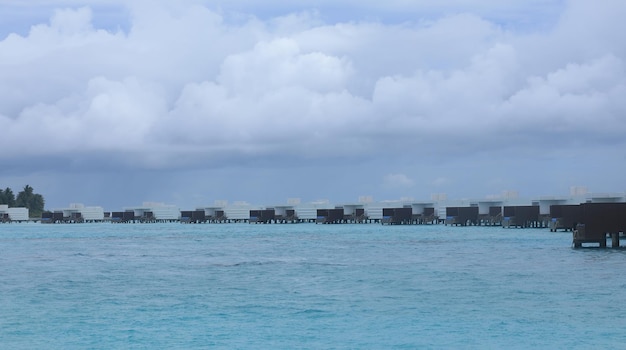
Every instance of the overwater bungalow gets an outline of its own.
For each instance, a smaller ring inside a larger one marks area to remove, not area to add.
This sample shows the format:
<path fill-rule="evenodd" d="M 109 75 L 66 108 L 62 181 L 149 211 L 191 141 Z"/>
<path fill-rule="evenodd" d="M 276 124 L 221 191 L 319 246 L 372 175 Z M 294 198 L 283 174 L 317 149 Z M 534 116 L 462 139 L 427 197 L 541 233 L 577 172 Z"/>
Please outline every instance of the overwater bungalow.
<path fill-rule="evenodd" d="M 29 212 L 28 208 L 20 207 L 14 207 L 10 208 L 5 204 L 0 205 L 0 222 L 2 223 L 21 222 L 25 222 L 29 220 Z"/>
<path fill-rule="evenodd" d="M 298 215 L 294 206 L 292 205 L 280 205 L 278 206 L 274 206 L 275 216 L 275 223 L 296 223 L 300 222 Z"/>
<path fill-rule="evenodd" d="M 276 218 L 276 213 L 274 208 L 269 208 L 265 209 L 254 209 L 249 211 L 249 223 L 260 224 L 265 224 L 274 223 Z"/>
<path fill-rule="evenodd" d="M 316 223 L 318 218 L 318 210 L 322 209 L 327 210 L 336 208 L 326 200 L 313 201 L 315 202 L 299 204 L 295 207 L 295 212 L 300 222 Z"/>
<path fill-rule="evenodd" d="M 209 207 L 200 207 L 195 210 L 200 210 L 204 212 L 204 215 L 207 223 L 226 223 L 229 219 L 227 215 L 223 206 L 213 206 Z"/>
<path fill-rule="evenodd" d="M 493 199 L 489 199 L 487 200 L 480 200 L 474 203 L 478 208 L 478 221 L 479 225 L 492 226 L 501 226 L 502 222 L 502 209 L 505 201 Z"/>
<path fill-rule="evenodd" d="M 457 226 L 478 225 L 479 207 L 477 206 L 470 206 L 468 207 L 446 207 L 446 217 L 445 224 L 448 225 Z"/>
<path fill-rule="evenodd" d="M 420 202 L 416 203 L 411 203 L 412 213 L 412 219 L 413 223 L 418 224 L 434 224 L 438 223 L 439 216 L 437 212 L 437 204 L 433 202 Z"/>
<path fill-rule="evenodd" d="M 556 205 L 550 205 L 550 231 L 555 232 L 558 230 L 575 230 L 578 223 L 581 222 L 582 216 L 582 208 L 580 204 L 560 204 Z"/>
<path fill-rule="evenodd" d="M 581 204 L 580 221 L 573 232 L 573 243 L 574 247 L 579 248 L 585 243 L 597 243 L 601 247 L 606 247 L 607 234 L 611 236 L 613 247 L 619 247 L 620 243 L 620 233 L 626 233 L 626 203 L 620 202 L 614 202 L 612 203 L 585 203 Z"/>
<path fill-rule="evenodd" d="M 365 223 L 369 220 L 365 210 L 365 204 L 344 204 L 342 205 L 344 212 L 344 222 L 349 223 Z"/>
<path fill-rule="evenodd" d="M 195 210 L 193 211 L 181 211 L 180 222 L 183 223 L 195 223 L 197 224 L 202 223 L 206 223 L 207 219 L 206 214 L 204 210 Z"/>
<path fill-rule="evenodd" d="M 133 210 L 129 210 L 125 211 L 116 211 L 111 213 L 111 222 L 114 223 L 129 223 L 134 222 L 135 218 L 135 214 Z"/>
<path fill-rule="evenodd" d="M 413 224 L 413 216 L 411 207 L 399 207 L 397 208 L 383 208 L 383 217 L 381 221 L 382 225 L 408 225 Z"/>
<path fill-rule="evenodd" d="M 123 214 L 122 216 L 123 220 L 113 221 L 118 222 L 152 223 L 159 222 L 176 222 L 180 220 L 181 212 L 177 206 L 173 205 L 167 205 L 163 203 L 149 202 L 144 202 L 142 206 L 136 207 L 130 207 L 124 208 L 124 213 L 132 213 L 133 217 L 132 219 L 127 219 L 131 214 Z M 113 215 L 112 220 L 120 217 Z M 119 212 L 115 212 L 115 214 L 119 214 Z"/>
<path fill-rule="evenodd" d="M 541 227 L 541 221 L 539 217 L 539 206 L 535 205 L 528 205 L 524 206 L 504 206 L 503 211 L 503 217 L 502 226 L 506 228 L 515 227 L 524 228 L 537 227 Z"/>
<path fill-rule="evenodd" d="M 317 216 L 316 223 L 321 224 L 335 224 L 344 223 L 344 207 L 328 209 L 317 209 Z"/>

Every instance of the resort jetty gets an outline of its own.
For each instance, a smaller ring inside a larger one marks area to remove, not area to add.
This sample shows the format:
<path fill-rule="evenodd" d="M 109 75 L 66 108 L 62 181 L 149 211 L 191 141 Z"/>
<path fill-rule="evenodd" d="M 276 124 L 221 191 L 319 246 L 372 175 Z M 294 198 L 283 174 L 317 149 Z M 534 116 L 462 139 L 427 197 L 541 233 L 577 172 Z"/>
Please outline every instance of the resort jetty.
<path fill-rule="evenodd" d="M 156 202 L 145 202 L 140 206 L 124 208 L 120 211 L 106 212 L 102 207 L 71 203 L 69 207 L 44 212 L 40 218 L 29 218 L 27 208 L 10 208 L 6 205 L 0 205 L 0 223 L 40 222 L 46 224 L 115 223 L 158 223 L 213 224 L 236 223 L 263 224 L 297 224 L 301 223 L 334 224 L 430 225 L 439 224 L 462 227 L 469 226 L 487 226 L 509 228 L 542 228 L 551 231 L 572 231 L 572 245 L 577 248 L 589 245 L 607 248 L 607 239 L 611 238 L 611 247 L 620 247 L 620 235 L 626 234 L 626 193 L 572 193 L 568 196 L 557 197 L 553 196 L 526 200 L 521 198 L 514 192 L 507 192 L 503 195 L 480 200 L 449 200 L 444 194 L 433 195 L 430 201 L 416 201 L 409 199 L 375 202 L 369 197 L 361 197 L 358 203 L 332 204 L 326 200 L 304 203 L 297 199 L 290 199 L 287 204 L 268 206 L 252 205 L 246 202 L 217 201 L 211 206 L 204 206 L 182 211 L 177 206 Z"/>

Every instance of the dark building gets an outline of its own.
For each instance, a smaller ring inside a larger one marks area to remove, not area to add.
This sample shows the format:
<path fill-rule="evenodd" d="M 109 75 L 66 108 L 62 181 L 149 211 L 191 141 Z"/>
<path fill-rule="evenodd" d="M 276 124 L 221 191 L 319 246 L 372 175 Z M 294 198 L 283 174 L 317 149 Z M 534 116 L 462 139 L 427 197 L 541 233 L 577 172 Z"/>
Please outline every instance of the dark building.
<path fill-rule="evenodd" d="M 479 208 L 476 206 L 472 206 L 468 207 L 446 207 L 446 217 L 445 224 L 465 226 L 470 225 L 478 225 L 478 218 Z"/>
<path fill-rule="evenodd" d="M 209 207 L 202 209 L 198 209 L 198 211 L 203 211 L 204 213 L 205 218 L 205 222 L 214 223 L 222 223 L 229 222 L 229 221 L 222 207 L 217 208 L 213 207 Z"/>
<path fill-rule="evenodd" d="M 417 224 L 434 224 L 438 222 L 438 216 L 436 215 L 435 208 L 433 207 L 424 207 L 422 213 L 418 214 L 412 214 L 412 217 L 413 221 Z"/>
<path fill-rule="evenodd" d="M 329 224 L 336 224 L 344 222 L 344 208 L 335 208 L 333 209 L 317 209 L 317 216 L 316 223 Z"/>
<path fill-rule="evenodd" d="M 78 212 L 71 212 L 69 217 L 68 218 L 64 218 L 64 221 L 70 223 L 80 223 L 84 222 L 84 220 L 82 216 L 82 213 Z"/>
<path fill-rule="evenodd" d="M 275 220 L 275 211 L 272 207 L 268 209 L 256 210 L 250 210 L 250 216 L 249 223 L 273 223 Z"/>
<path fill-rule="evenodd" d="M 138 216 L 134 216 L 134 220 L 141 223 L 153 223 L 157 221 L 152 211 L 144 211 Z"/>
<path fill-rule="evenodd" d="M 112 212 L 111 215 L 111 222 L 116 223 L 129 223 L 134 221 L 135 219 L 134 212 L 132 211 L 125 211 L 121 212 Z"/>
<path fill-rule="evenodd" d="M 363 207 L 358 206 L 354 205 L 344 205 L 343 207 L 344 211 L 344 215 L 343 220 L 347 223 L 366 223 L 368 220 L 368 218 Z"/>
<path fill-rule="evenodd" d="M 53 218 L 53 212 L 42 212 L 41 221 L 43 223 L 54 223 Z"/>
<path fill-rule="evenodd" d="M 626 203 L 585 203 L 580 205 L 581 209 L 580 222 L 573 233 L 573 245 L 576 247 L 581 247 L 583 243 L 598 243 L 600 247 L 606 247 L 606 240 L 607 234 L 611 235 L 613 247 L 619 247 L 619 234 L 626 232 Z"/>
<path fill-rule="evenodd" d="M 226 215 L 224 210 L 215 210 L 214 213 L 214 215 L 207 218 L 212 222 L 226 222 L 228 219 Z"/>
<path fill-rule="evenodd" d="M 383 217 L 381 222 L 382 224 L 397 225 L 409 225 L 413 223 L 412 207 L 403 207 L 401 208 L 383 208 Z"/>
<path fill-rule="evenodd" d="M 502 226 L 502 206 L 490 206 L 487 214 L 479 214 L 479 222 L 481 225 L 492 226 Z"/>
<path fill-rule="evenodd" d="M 181 223 L 205 223 L 207 222 L 207 218 L 204 210 L 196 210 L 194 211 L 181 211 L 181 220 L 180 218 Z"/>
<path fill-rule="evenodd" d="M 550 231 L 555 232 L 560 229 L 567 230 L 575 230 L 577 224 L 581 221 L 582 211 L 582 207 L 577 204 L 573 205 L 550 205 Z"/>
<path fill-rule="evenodd" d="M 299 220 L 295 210 L 291 207 L 279 207 L 275 208 L 275 210 L 276 214 L 275 215 L 275 221 L 278 223 L 295 223 L 299 222 Z"/>
<path fill-rule="evenodd" d="M 65 218 L 63 212 L 54 212 L 52 215 L 52 222 L 55 223 L 60 223 L 64 222 Z"/>
<path fill-rule="evenodd" d="M 505 206 L 503 210 L 503 216 L 502 227 L 519 227 L 524 228 L 537 227 L 541 227 L 542 223 L 540 219 L 539 214 L 540 209 L 539 206 Z"/>

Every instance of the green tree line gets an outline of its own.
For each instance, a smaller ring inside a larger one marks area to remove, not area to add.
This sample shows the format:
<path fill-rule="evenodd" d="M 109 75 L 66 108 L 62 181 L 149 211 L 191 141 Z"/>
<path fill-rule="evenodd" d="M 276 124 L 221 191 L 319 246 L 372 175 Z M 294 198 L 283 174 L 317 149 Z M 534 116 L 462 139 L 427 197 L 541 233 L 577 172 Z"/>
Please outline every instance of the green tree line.
<path fill-rule="evenodd" d="M 33 187 L 26 185 L 22 191 L 21 191 L 15 196 L 14 192 L 8 186 L 5 190 L 0 189 L 0 204 L 4 204 L 10 207 L 24 207 L 29 209 L 29 215 L 32 217 L 40 217 L 44 209 L 45 202 L 44 197 L 40 194 L 34 193 Z"/>

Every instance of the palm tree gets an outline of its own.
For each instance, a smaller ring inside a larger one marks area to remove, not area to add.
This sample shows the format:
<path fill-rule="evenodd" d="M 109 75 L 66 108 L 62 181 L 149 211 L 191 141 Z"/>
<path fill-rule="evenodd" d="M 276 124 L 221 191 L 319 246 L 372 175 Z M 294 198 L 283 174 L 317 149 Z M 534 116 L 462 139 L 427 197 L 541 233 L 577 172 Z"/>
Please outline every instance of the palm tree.
<path fill-rule="evenodd" d="M 15 196 L 11 189 L 7 187 L 4 191 L 0 189 L 0 204 L 5 204 L 11 207 L 15 206 L 15 200 L 16 202 Z"/>
<path fill-rule="evenodd" d="M 45 202 L 43 196 L 39 194 L 35 194 L 32 187 L 27 184 L 22 191 L 18 193 L 18 195 L 15 201 L 16 206 L 20 207 L 24 207 L 28 208 L 31 217 L 40 217 L 44 209 Z"/>
<path fill-rule="evenodd" d="M 32 201 L 33 193 L 33 189 L 30 185 L 26 185 L 23 190 L 23 191 L 19 192 L 17 197 L 16 200 L 16 205 L 19 207 L 25 207 L 30 209 L 29 206 L 31 199 Z"/>

